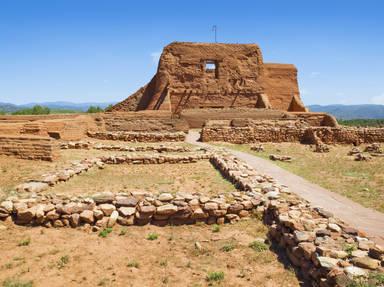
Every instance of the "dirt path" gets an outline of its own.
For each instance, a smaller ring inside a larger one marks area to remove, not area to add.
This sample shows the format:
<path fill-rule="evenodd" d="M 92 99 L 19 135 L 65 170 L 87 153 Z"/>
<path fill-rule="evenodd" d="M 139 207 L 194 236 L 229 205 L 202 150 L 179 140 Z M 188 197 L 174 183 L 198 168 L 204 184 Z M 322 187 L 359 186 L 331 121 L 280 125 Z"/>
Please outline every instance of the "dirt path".
<path fill-rule="evenodd" d="M 314 207 L 321 207 L 331 212 L 337 217 L 354 227 L 364 231 L 376 242 L 382 245 L 384 244 L 384 214 L 364 207 L 340 195 L 319 186 L 308 181 L 303 178 L 281 168 L 269 161 L 247 153 L 231 150 L 234 155 L 243 160 L 260 172 L 267 174 L 275 178 L 281 184 L 287 185 L 294 192 L 310 202 Z M 186 141 L 190 143 L 202 146 L 208 146 L 210 144 L 198 142 L 199 134 L 197 131 L 190 131 L 187 137 Z"/>

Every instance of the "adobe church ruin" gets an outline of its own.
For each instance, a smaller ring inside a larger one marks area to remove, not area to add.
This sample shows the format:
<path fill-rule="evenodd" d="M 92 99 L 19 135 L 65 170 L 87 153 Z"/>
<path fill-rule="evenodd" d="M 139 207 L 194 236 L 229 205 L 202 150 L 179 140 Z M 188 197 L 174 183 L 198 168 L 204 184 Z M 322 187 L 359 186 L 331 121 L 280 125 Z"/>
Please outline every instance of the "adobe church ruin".
<path fill-rule="evenodd" d="M 179 113 L 184 109 L 221 108 L 258 108 L 297 112 L 303 112 L 307 111 L 300 98 L 297 77 L 297 70 L 295 66 L 290 64 L 280 64 L 264 63 L 260 48 L 255 44 L 222 44 L 173 42 L 164 48 L 159 63 L 157 72 L 150 82 L 126 99 L 113 107 L 110 111 L 166 110 L 174 113 Z"/>

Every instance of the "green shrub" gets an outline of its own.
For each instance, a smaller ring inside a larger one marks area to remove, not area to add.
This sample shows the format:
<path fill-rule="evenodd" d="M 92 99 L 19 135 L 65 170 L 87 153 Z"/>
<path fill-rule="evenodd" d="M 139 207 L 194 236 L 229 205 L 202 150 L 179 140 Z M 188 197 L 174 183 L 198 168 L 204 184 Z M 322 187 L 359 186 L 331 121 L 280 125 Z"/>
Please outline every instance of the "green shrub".
<path fill-rule="evenodd" d="M 229 244 L 225 244 L 221 249 L 221 251 L 227 252 L 232 251 L 235 247 L 233 243 L 227 243 Z"/>
<path fill-rule="evenodd" d="M 20 281 L 19 279 L 9 278 L 4 281 L 2 285 L 4 287 L 32 287 L 33 285 L 32 281 L 24 282 Z"/>
<path fill-rule="evenodd" d="M 98 106 L 90 106 L 87 111 L 87 113 L 97 113 L 104 112 L 104 110 Z"/>
<path fill-rule="evenodd" d="M 149 233 L 147 236 L 147 240 L 151 240 L 152 241 L 158 239 L 158 234 L 154 233 Z"/>
<path fill-rule="evenodd" d="M 249 247 L 258 252 L 260 252 L 268 250 L 268 245 L 261 241 L 257 241 L 257 240 L 249 244 Z"/>
<path fill-rule="evenodd" d="M 18 245 L 19 246 L 28 246 L 30 244 L 31 240 L 30 238 L 26 238 L 22 240 L 21 240 Z"/>
<path fill-rule="evenodd" d="M 59 269 L 63 268 L 65 265 L 69 263 L 69 256 L 67 255 L 63 256 L 62 256 L 57 263 Z"/>
<path fill-rule="evenodd" d="M 12 113 L 14 115 L 39 115 L 50 114 L 51 110 L 47 107 L 42 106 L 38 105 L 36 105 L 31 108 L 29 108 L 21 109 Z"/>
<path fill-rule="evenodd" d="M 101 232 L 100 230 L 99 236 L 103 238 L 104 238 L 108 236 L 108 234 L 112 232 L 112 228 L 104 228 Z"/>
<path fill-rule="evenodd" d="M 216 224 L 215 223 L 212 227 L 212 232 L 216 233 L 220 231 L 220 226 Z"/>
<path fill-rule="evenodd" d="M 139 263 L 137 261 L 133 260 L 134 261 L 129 261 L 127 265 L 127 267 L 133 268 L 131 267 L 138 268 L 139 268 Z"/>
<path fill-rule="evenodd" d="M 346 120 L 338 119 L 338 123 L 341 125 L 348 126 L 370 127 L 383 127 L 384 125 L 384 119 L 356 119 Z"/>
<path fill-rule="evenodd" d="M 210 272 L 208 273 L 206 278 L 208 282 L 217 281 L 222 281 L 224 278 L 224 272 L 220 271 L 213 271 L 215 272 Z"/>

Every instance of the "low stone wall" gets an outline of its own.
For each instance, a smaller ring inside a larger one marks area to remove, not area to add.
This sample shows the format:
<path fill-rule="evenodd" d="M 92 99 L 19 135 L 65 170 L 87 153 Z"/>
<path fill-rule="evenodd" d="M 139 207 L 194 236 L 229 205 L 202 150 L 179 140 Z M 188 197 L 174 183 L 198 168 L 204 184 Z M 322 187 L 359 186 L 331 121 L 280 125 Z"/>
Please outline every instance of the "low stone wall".
<path fill-rule="evenodd" d="M 313 127 L 306 130 L 303 136 L 302 141 L 306 143 L 315 143 L 315 136 L 320 139 L 323 143 L 330 144 L 335 143 L 348 144 L 352 144 L 371 143 L 384 142 L 384 128 L 365 128 L 343 127 L 332 128 L 324 127 Z"/>
<path fill-rule="evenodd" d="M 347 225 L 322 208 L 312 208 L 309 203 L 293 194 L 286 188 L 279 185 L 270 177 L 259 174 L 249 166 L 232 156 L 216 157 L 211 158 L 212 163 L 231 181 L 244 190 L 262 193 L 264 197 L 264 221 L 269 227 L 269 234 L 272 242 L 284 249 L 291 263 L 299 269 L 302 275 L 312 282 L 313 286 L 351 286 L 352 279 L 366 277 L 370 271 L 384 272 L 384 247 L 378 245 L 368 239 L 364 233 Z"/>
<path fill-rule="evenodd" d="M 242 125 L 237 122 L 209 121 L 202 130 L 201 135 L 202 142 L 217 141 L 228 142 L 237 144 L 261 142 L 298 142 L 312 144 L 316 144 L 319 139 L 322 143 L 331 144 L 335 143 L 346 144 L 358 144 L 365 143 L 384 142 L 384 128 L 365 128 L 343 127 L 312 127 L 305 125 L 297 124 L 297 122 L 288 122 L 284 125 L 280 123 L 261 123 L 257 124 L 252 121 L 244 121 Z"/>
<path fill-rule="evenodd" d="M 192 224 L 198 222 L 217 223 L 234 222 L 243 217 L 248 217 L 251 210 L 262 204 L 261 196 L 252 197 L 236 192 L 211 198 L 195 193 L 177 193 L 173 195 L 169 193 L 163 193 L 156 195 L 150 193 L 138 192 L 128 194 L 124 193 L 114 194 L 107 192 L 93 195 L 87 198 L 78 197 L 69 199 L 64 197 L 54 196 L 42 196 L 37 199 L 16 199 L 3 201 L 0 205 L 0 218 L 12 217 L 16 224 L 29 225 L 42 225 L 48 227 L 62 227 L 67 226 L 76 227 L 84 224 L 98 228 L 111 227 L 117 222 L 121 225 L 144 225 L 149 223 L 163 226 L 169 224 L 177 225 L 182 224 Z"/>
<path fill-rule="evenodd" d="M 300 142 L 304 135 L 305 129 L 290 128 L 284 127 L 256 127 L 258 128 L 250 127 L 203 127 L 201 134 L 201 140 L 204 142 L 217 141 L 224 142 L 228 142 L 236 144 L 240 144 L 260 142 Z"/>
<path fill-rule="evenodd" d="M 0 155 L 12 156 L 23 159 L 52 161 L 58 157 L 58 149 L 56 143 L 51 139 L 47 137 L 31 136 L 4 135 L 0 135 Z"/>
<path fill-rule="evenodd" d="M 93 132 L 89 131 L 88 134 L 89 137 L 104 140 L 115 140 L 133 142 L 171 142 L 184 141 L 186 134 L 183 132 L 124 132 Z"/>
<path fill-rule="evenodd" d="M 192 148 L 185 146 L 178 146 L 174 144 L 170 145 L 163 145 L 165 144 L 157 145 L 131 146 L 121 145 L 110 145 L 99 143 L 94 143 L 87 141 L 77 141 L 75 142 L 71 141 L 69 142 L 65 142 L 60 144 L 60 149 L 90 149 L 92 148 L 97 150 L 116 151 L 139 152 L 156 152 L 160 153 L 169 152 L 188 152 L 204 150 L 201 148 Z"/>
<path fill-rule="evenodd" d="M 120 164 L 124 163 L 131 164 L 162 164 L 167 163 L 171 164 L 182 163 L 193 163 L 199 160 L 209 159 L 212 155 L 209 153 L 192 153 L 187 155 L 168 155 L 154 154 L 142 155 L 133 154 L 117 156 L 111 156 L 101 157 L 100 159 L 103 163 L 108 164 Z"/>

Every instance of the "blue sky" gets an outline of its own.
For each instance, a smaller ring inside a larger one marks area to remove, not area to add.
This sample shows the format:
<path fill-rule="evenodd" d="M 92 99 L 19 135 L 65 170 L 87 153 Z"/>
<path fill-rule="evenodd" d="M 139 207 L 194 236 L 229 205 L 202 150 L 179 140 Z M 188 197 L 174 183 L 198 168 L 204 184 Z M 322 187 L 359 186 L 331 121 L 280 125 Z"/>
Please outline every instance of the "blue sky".
<path fill-rule="evenodd" d="M 91 101 L 106 102 L 122 100 L 150 80 L 156 69 L 158 56 L 165 45 L 173 41 L 188 41 L 211 42 L 215 39 L 211 30 L 212 25 L 218 25 L 218 41 L 228 43 L 256 43 L 260 45 L 265 62 L 293 63 L 298 67 L 300 88 L 305 104 L 352 104 L 371 103 L 384 104 L 384 1 L 378 0 L 353 1 L 333 0 L 250 1 L 236 0 L 153 1 L 85 0 L 0 0 L 0 102 L 20 103 L 54 101 L 87 102 Z"/>

